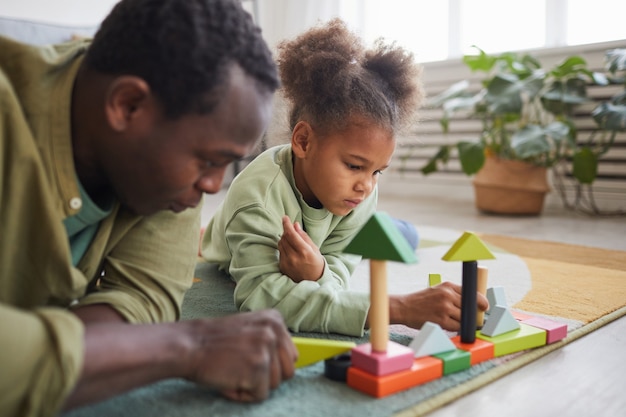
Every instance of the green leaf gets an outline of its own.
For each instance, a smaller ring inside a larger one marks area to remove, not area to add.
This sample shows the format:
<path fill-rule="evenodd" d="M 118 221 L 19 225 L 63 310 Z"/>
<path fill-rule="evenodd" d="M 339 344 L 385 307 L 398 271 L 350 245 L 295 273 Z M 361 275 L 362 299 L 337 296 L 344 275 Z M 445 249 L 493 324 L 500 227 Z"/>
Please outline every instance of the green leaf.
<path fill-rule="evenodd" d="M 463 172 L 467 175 L 472 175 L 479 171 L 484 164 L 485 158 L 483 145 L 476 142 L 461 141 L 457 144 L 457 148 L 459 155 L 459 157 Z"/>
<path fill-rule="evenodd" d="M 450 149 L 449 151 L 449 146 L 443 145 L 439 149 L 437 153 L 421 168 L 421 172 L 425 175 L 438 171 L 438 162 L 447 163 L 449 159 Z"/>
<path fill-rule="evenodd" d="M 514 113 L 520 113 L 522 109 L 522 101 L 520 93 L 522 89 L 522 84 L 517 76 L 510 74 L 497 74 L 488 85 L 485 99 L 488 104 L 489 110 L 495 114 Z"/>
<path fill-rule="evenodd" d="M 591 113 L 594 120 L 601 129 L 609 131 L 626 131 L 626 105 L 616 105 L 609 103 L 602 103 L 594 109 Z"/>
<path fill-rule="evenodd" d="M 534 157 L 550 151 L 551 147 L 545 129 L 538 125 L 528 125 L 514 133 L 511 137 L 511 146 L 516 155 L 521 159 L 525 159 Z"/>
<path fill-rule="evenodd" d="M 593 81 L 595 84 L 605 86 L 609 84 L 609 80 L 605 74 L 597 72 L 596 73 L 595 71 L 590 73 L 590 77 Z"/>
<path fill-rule="evenodd" d="M 460 111 L 473 110 L 476 104 L 480 97 L 474 96 L 469 97 L 458 97 L 452 98 L 446 101 L 442 107 L 447 116 Z"/>
<path fill-rule="evenodd" d="M 578 56 L 570 56 L 563 62 L 552 70 L 551 74 L 556 78 L 560 78 L 569 76 L 574 75 L 582 70 L 586 67 L 587 63 L 582 57 Z"/>
<path fill-rule="evenodd" d="M 616 49 L 608 50 L 605 55 L 606 60 L 607 62 L 606 67 L 610 72 L 614 74 L 618 71 L 626 70 L 626 48 L 618 48 Z"/>
<path fill-rule="evenodd" d="M 544 131 L 555 140 L 561 140 L 565 138 L 569 135 L 571 128 L 570 124 L 563 122 L 557 121 L 551 123 L 544 127 Z"/>
<path fill-rule="evenodd" d="M 559 80 L 554 81 L 549 87 L 541 96 L 541 101 L 544 108 L 548 111 L 554 114 L 571 114 L 576 106 L 588 101 L 586 90 L 586 81 L 580 78 L 571 78 L 563 82 Z"/>
<path fill-rule="evenodd" d="M 461 96 L 466 93 L 470 83 L 466 80 L 462 80 L 452 85 L 447 89 L 441 93 L 429 99 L 427 105 L 430 107 L 438 107 L 442 105 L 447 101 L 453 98 Z"/>
<path fill-rule="evenodd" d="M 573 155 L 573 176 L 582 184 L 589 184 L 593 183 L 597 175 L 598 161 L 597 155 L 588 147 L 583 147 Z"/>
<path fill-rule="evenodd" d="M 492 69 L 495 64 L 497 60 L 496 58 L 487 54 L 481 49 L 475 46 L 472 46 L 479 51 L 479 55 L 466 55 L 463 57 L 463 61 L 469 69 L 473 72 L 480 71 L 484 72 L 488 72 Z"/>

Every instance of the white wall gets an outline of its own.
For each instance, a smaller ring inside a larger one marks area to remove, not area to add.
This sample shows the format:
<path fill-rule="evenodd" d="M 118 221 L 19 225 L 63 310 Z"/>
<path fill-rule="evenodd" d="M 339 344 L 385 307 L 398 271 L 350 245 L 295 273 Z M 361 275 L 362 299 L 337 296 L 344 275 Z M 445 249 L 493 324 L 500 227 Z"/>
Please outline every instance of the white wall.
<path fill-rule="evenodd" d="M 75 26 L 93 26 L 98 25 L 109 12 L 113 6 L 119 0 L 0 0 L 0 16 L 23 19 L 33 20 L 41 22 Z"/>
<path fill-rule="evenodd" d="M 256 0 L 259 14 L 256 18 L 258 24 L 262 29 L 264 37 L 272 49 L 279 41 L 291 38 L 321 20 L 326 20 L 339 15 L 341 1 L 337 0 Z M 62 25 L 79 26 L 97 26 L 119 0 L 0 0 L 0 16 Z M 245 10 L 252 12 L 253 8 L 252 1 L 245 0 L 244 5 Z"/>

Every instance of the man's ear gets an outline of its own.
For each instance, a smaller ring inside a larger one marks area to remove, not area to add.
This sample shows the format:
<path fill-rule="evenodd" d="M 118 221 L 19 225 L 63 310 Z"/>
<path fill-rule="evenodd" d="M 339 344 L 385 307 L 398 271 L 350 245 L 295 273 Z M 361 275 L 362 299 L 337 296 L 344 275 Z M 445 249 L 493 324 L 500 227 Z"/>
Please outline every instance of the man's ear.
<path fill-rule="evenodd" d="M 148 110 L 147 108 L 151 92 L 149 85 L 141 78 L 134 76 L 121 76 L 115 78 L 108 87 L 105 102 L 105 107 L 106 117 L 112 129 L 119 132 L 127 129 L 133 120 L 140 116 L 144 112 Z"/>
<path fill-rule="evenodd" d="M 295 126 L 292 132 L 292 136 L 291 140 L 292 150 L 297 158 L 304 159 L 308 150 L 309 150 L 313 136 L 313 130 L 310 124 L 304 121 L 299 121 Z"/>

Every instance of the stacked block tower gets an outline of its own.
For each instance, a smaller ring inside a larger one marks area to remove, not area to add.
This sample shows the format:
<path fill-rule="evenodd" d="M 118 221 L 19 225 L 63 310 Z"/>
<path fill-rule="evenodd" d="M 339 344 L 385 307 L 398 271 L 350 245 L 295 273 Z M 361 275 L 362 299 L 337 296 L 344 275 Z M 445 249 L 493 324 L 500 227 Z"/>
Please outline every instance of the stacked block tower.
<path fill-rule="evenodd" d="M 379 212 L 374 214 L 345 250 L 370 260 L 370 343 L 352 347 L 352 361 L 347 373 L 347 384 L 353 388 L 375 397 L 383 397 L 436 379 L 449 374 L 467 369 L 476 364 L 493 358 L 559 341 L 567 335 L 567 326 L 549 319 L 523 314 L 515 314 L 507 307 L 503 289 L 498 287 L 485 290 L 487 269 L 477 264 L 478 260 L 495 258 L 477 235 L 466 231 L 442 258 L 446 261 L 459 261 L 463 262 L 462 283 L 461 330 L 457 336 L 451 338 L 436 324 L 427 322 L 408 347 L 388 340 L 389 310 L 387 288 L 386 261 L 417 262 L 415 254 L 386 213 Z M 486 293 L 490 306 L 486 320 L 477 312 L 476 297 L 477 292 Z M 436 285 L 440 279 L 439 274 L 430 274 L 430 285 Z"/>

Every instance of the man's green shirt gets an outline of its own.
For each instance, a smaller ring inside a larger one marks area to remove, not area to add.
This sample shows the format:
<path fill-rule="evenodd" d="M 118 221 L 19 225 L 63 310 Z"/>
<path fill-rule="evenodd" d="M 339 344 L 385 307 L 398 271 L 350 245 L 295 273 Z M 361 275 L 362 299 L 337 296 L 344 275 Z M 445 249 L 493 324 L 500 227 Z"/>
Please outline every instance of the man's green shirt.
<path fill-rule="evenodd" d="M 89 43 L 85 41 L 42 47 L 27 46 L 0 36 L 0 353 L 0 416 L 43 416 L 54 415 L 74 386 L 81 371 L 84 345 L 82 323 L 67 309 L 77 305 L 106 303 L 110 305 L 131 323 L 170 321 L 178 318 L 184 293 L 191 283 L 197 256 L 200 209 L 188 210 L 180 214 L 163 212 L 147 217 L 137 216 L 115 203 L 89 239 L 89 244 L 74 265 L 64 221 L 80 212 L 83 205 L 74 167 L 71 137 L 71 95 L 76 73 Z"/>

